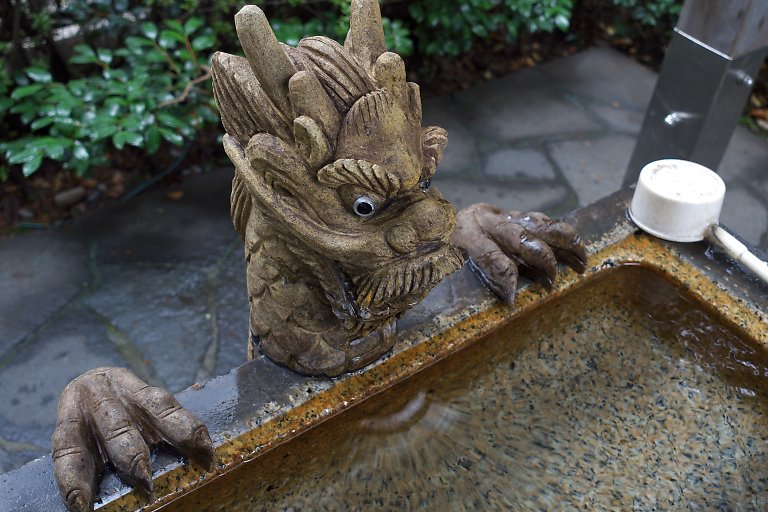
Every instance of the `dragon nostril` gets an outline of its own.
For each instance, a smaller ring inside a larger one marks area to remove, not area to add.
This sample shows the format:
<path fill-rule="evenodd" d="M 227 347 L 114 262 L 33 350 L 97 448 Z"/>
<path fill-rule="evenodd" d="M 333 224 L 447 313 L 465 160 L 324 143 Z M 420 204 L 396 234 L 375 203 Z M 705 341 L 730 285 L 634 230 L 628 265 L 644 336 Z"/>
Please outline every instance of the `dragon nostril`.
<path fill-rule="evenodd" d="M 419 237 L 416 232 L 410 225 L 398 224 L 391 228 L 387 233 L 387 243 L 397 252 L 403 254 L 409 253 L 415 249 L 419 242 Z"/>
<path fill-rule="evenodd" d="M 446 240 L 452 230 L 455 223 L 455 213 L 452 207 L 446 202 L 437 198 L 427 197 L 408 207 L 403 216 L 416 232 L 418 239 L 422 242 L 431 242 L 435 241 Z"/>

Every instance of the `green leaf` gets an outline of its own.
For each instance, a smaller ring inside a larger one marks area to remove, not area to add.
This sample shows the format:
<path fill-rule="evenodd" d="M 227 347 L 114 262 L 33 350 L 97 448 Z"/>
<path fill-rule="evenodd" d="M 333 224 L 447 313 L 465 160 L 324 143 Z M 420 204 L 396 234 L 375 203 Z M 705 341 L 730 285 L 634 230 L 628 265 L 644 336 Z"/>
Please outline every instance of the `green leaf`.
<path fill-rule="evenodd" d="M 183 30 L 186 35 L 190 35 L 202 26 L 203 22 L 201 17 L 190 17 L 184 25 Z"/>
<path fill-rule="evenodd" d="M 8 110 L 12 107 L 14 103 L 11 98 L 5 97 L 0 97 L 0 113 L 4 112 Z"/>
<path fill-rule="evenodd" d="M 130 47 L 137 47 L 152 46 L 154 40 L 143 37 L 132 36 L 128 36 L 125 41 L 126 45 Z"/>
<path fill-rule="evenodd" d="M 191 72 L 189 71 L 197 70 L 198 68 L 194 61 L 194 54 L 189 52 L 186 48 L 182 48 L 184 49 L 177 50 L 175 54 L 176 60 L 182 62 L 183 64 L 184 71 Z"/>
<path fill-rule="evenodd" d="M 160 133 L 159 129 L 154 125 L 147 130 L 145 140 L 146 138 L 146 150 L 150 155 L 155 153 L 159 148 L 161 140 Z"/>
<path fill-rule="evenodd" d="M 169 113 L 164 111 L 161 111 L 156 114 L 158 120 L 161 124 L 170 128 L 174 128 L 180 130 L 186 128 L 187 124 L 186 121 L 181 118 Z"/>
<path fill-rule="evenodd" d="M 52 77 L 49 71 L 41 67 L 29 67 L 24 70 L 26 75 L 34 82 L 41 83 L 49 83 L 52 81 Z"/>
<path fill-rule="evenodd" d="M 32 95 L 42 90 L 45 86 L 42 84 L 31 84 L 14 89 L 11 95 L 11 99 L 18 100 Z"/>
<path fill-rule="evenodd" d="M 66 115 L 55 117 L 54 118 L 54 123 L 59 127 L 70 126 L 74 125 L 75 121 L 75 120 L 70 117 Z"/>
<path fill-rule="evenodd" d="M 44 117 L 35 120 L 31 123 L 30 128 L 34 131 L 49 125 L 54 121 L 52 117 Z"/>
<path fill-rule="evenodd" d="M 185 30 L 181 23 L 177 20 L 171 19 L 172 20 L 167 20 L 165 21 L 165 25 L 173 31 L 182 34 L 186 31 Z"/>
<path fill-rule="evenodd" d="M 147 51 L 144 55 L 145 61 L 150 62 L 166 63 L 166 59 L 163 53 L 155 49 Z"/>
<path fill-rule="evenodd" d="M 73 168 L 76 172 L 78 176 L 82 176 L 87 175 L 91 164 L 90 158 L 86 158 L 78 160 L 72 160 L 66 163 L 65 167 L 69 168 Z M 87 150 L 83 149 L 87 155 Z"/>
<path fill-rule="evenodd" d="M 30 82 L 28 77 L 26 75 L 20 74 L 16 74 L 14 77 L 14 81 L 18 86 L 22 86 L 29 85 Z"/>
<path fill-rule="evenodd" d="M 488 30 L 484 26 L 477 24 L 472 26 L 472 32 L 477 36 L 484 39 L 484 38 L 488 37 Z"/>
<path fill-rule="evenodd" d="M 121 126 L 123 130 L 134 131 L 141 127 L 141 119 L 138 115 L 132 114 L 122 119 Z"/>
<path fill-rule="evenodd" d="M 73 157 L 77 160 L 89 160 L 89 156 L 90 156 L 88 151 L 83 144 L 79 141 L 75 141 L 74 144 Z"/>
<path fill-rule="evenodd" d="M 133 145 L 138 147 L 142 144 L 144 139 L 142 135 L 138 133 L 127 131 L 119 131 L 113 135 L 112 140 L 113 144 L 117 149 L 122 150 L 125 144 Z"/>
<path fill-rule="evenodd" d="M 178 33 L 174 32 L 170 30 L 163 30 L 160 34 L 158 41 L 160 46 L 166 49 L 170 49 L 175 47 L 178 42 L 183 44 L 185 40 L 184 36 Z"/>
<path fill-rule="evenodd" d="M 204 34 L 196 37 L 191 41 L 192 48 L 196 51 L 200 51 L 211 48 L 215 45 L 215 37 L 211 34 Z"/>
<path fill-rule="evenodd" d="M 32 139 L 26 146 L 14 146 L 13 148 L 9 148 L 6 152 L 6 157 L 9 164 L 20 164 L 25 163 L 35 158 L 38 153 L 40 153 L 40 149 L 34 145 L 35 139 Z M 20 147 L 22 148 L 16 152 L 16 147 Z M 25 138 L 24 141 L 29 141 L 29 138 Z"/>
<path fill-rule="evenodd" d="M 217 113 L 210 106 L 206 105 L 201 105 L 198 110 L 198 113 L 205 122 L 210 123 L 215 123 L 219 122 L 219 117 Z"/>
<path fill-rule="evenodd" d="M 118 130 L 117 125 L 110 119 L 105 121 L 101 121 L 97 124 L 93 125 L 90 132 L 91 139 L 95 141 L 110 137 Z"/>
<path fill-rule="evenodd" d="M 144 142 L 144 138 L 142 134 L 133 132 L 125 132 L 131 136 L 126 138 L 126 143 L 133 146 L 137 147 L 141 147 Z"/>
<path fill-rule="evenodd" d="M 97 53 L 98 55 L 99 60 L 108 65 L 112 63 L 113 57 L 112 51 L 103 48 L 99 48 Z"/>
<path fill-rule="evenodd" d="M 175 145 L 181 145 L 184 141 L 183 137 L 179 134 L 167 128 L 161 127 L 159 131 L 163 139 Z"/>
<path fill-rule="evenodd" d="M 141 30 L 144 35 L 148 38 L 154 40 L 157 36 L 158 32 L 158 28 L 154 23 L 150 22 L 146 22 L 141 25 Z"/>
<path fill-rule="evenodd" d="M 71 80 L 67 83 L 67 87 L 74 96 L 78 96 L 82 95 L 89 86 L 88 82 L 84 79 L 75 79 Z"/>
<path fill-rule="evenodd" d="M 85 44 L 79 44 L 74 47 L 75 54 L 70 60 L 71 63 L 80 64 L 89 64 L 98 62 L 98 58 L 94 50 L 89 46 Z"/>
<path fill-rule="evenodd" d="M 45 137 L 37 140 L 37 146 L 43 150 L 48 157 L 55 160 L 61 160 L 63 157 L 66 150 L 70 144 L 70 140 L 63 137 Z"/>
<path fill-rule="evenodd" d="M 42 153 L 37 153 L 33 158 L 25 162 L 22 167 L 22 171 L 25 177 L 29 176 L 39 169 L 42 162 L 43 157 Z"/>

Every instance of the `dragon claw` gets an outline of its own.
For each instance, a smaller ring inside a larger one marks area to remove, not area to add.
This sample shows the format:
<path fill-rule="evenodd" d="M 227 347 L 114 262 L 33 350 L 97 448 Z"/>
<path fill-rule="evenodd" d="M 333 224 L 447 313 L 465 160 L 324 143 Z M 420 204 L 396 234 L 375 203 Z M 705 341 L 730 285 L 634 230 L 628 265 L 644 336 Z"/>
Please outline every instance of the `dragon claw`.
<path fill-rule="evenodd" d="M 565 222 L 553 220 L 539 212 L 524 213 L 515 211 L 504 211 L 490 204 L 480 203 L 469 206 L 458 213 L 456 228 L 451 238 L 453 244 L 465 250 L 469 257 L 473 268 L 494 293 L 509 304 L 514 301 L 519 273 L 523 273 L 551 287 L 556 276 L 558 260 L 579 273 L 585 272 L 587 258 L 585 247 L 573 226 Z"/>
<path fill-rule="evenodd" d="M 70 512 L 83 512 L 93 510 L 94 497 L 98 489 L 98 476 L 107 461 L 113 466 L 120 478 L 149 497 L 152 492 L 152 473 L 150 459 L 150 447 L 162 440 L 183 455 L 210 467 L 214 457 L 214 450 L 207 429 L 194 415 L 182 408 L 171 393 L 146 384 L 128 370 L 120 368 L 100 368 L 86 373 L 72 381 L 64 390 L 59 401 L 57 425 L 52 438 L 52 456 L 57 484 Z"/>

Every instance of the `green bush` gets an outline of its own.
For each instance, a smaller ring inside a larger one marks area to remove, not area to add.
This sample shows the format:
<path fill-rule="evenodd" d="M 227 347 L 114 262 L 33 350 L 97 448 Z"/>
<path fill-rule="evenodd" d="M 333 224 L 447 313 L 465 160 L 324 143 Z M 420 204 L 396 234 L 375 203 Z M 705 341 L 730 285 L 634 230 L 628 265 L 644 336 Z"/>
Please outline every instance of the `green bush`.
<path fill-rule="evenodd" d="M 646 37 L 649 30 L 652 34 L 655 27 L 663 27 L 669 30 L 668 36 L 671 36 L 671 29 L 675 24 L 682 8 L 682 0 L 611 0 L 615 11 L 612 27 L 615 35 L 630 40 Z M 666 44 L 664 41 L 658 44 Z"/>
<path fill-rule="evenodd" d="M 26 177 L 35 172 L 47 158 L 83 176 L 94 166 L 108 164 L 108 154 L 132 145 L 151 155 L 165 142 L 178 145 L 194 138 L 205 124 L 219 122 L 212 99 L 208 63 L 213 49 L 240 53 L 232 23 L 234 14 L 245 2 L 240 0 L 71 0 L 56 11 L 31 12 L 24 2 L 12 4 L 25 20 L 26 34 L 1 32 L 11 25 L 0 23 L 0 128 L 9 138 L 1 142 L 0 181 L 7 178 L 9 166 L 19 166 Z M 459 55 L 469 50 L 476 41 L 502 35 L 512 41 L 524 32 L 549 32 L 568 29 L 575 7 L 575 0 L 411 0 L 408 4 L 382 0 L 385 33 L 389 49 L 404 55 Z M 324 34 L 342 41 L 348 28 L 349 0 L 264 0 L 253 2 L 265 9 L 279 40 L 294 45 L 306 35 Z M 612 0 L 619 26 L 628 18 L 649 26 L 674 17 L 679 13 L 681 0 Z M 53 29 L 72 23 L 87 27 L 86 42 L 75 47 L 75 54 L 64 62 L 51 43 Z M 20 44 L 21 36 L 46 43 L 31 47 Z"/>
<path fill-rule="evenodd" d="M 110 146 L 120 150 L 126 145 L 141 147 L 149 154 L 156 153 L 163 139 L 177 146 L 194 137 L 195 131 L 204 124 L 218 121 L 210 95 L 208 55 L 215 42 L 211 29 L 203 27 L 203 19 L 192 16 L 184 24 L 171 19 L 161 28 L 150 22 L 141 24 L 141 35 L 127 37 L 123 48 L 113 50 L 81 44 L 75 47 L 75 54 L 70 60 L 71 64 L 99 67 L 99 73 L 61 83 L 54 81 L 49 70 L 38 66 L 29 67 L 16 77 L 16 84 L 8 99 L 0 104 L 0 112 L 18 115 L 21 122 L 30 131 L 14 140 L 0 144 L 0 148 L 9 163 L 21 165 L 24 175 L 28 176 L 39 168 L 44 158 L 60 162 L 64 167 L 84 176 L 93 165 L 106 165 Z"/>
<path fill-rule="evenodd" d="M 26 177 L 39 169 L 44 159 L 50 159 L 81 175 L 87 175 L 93 166 L 107 164 L 112 148 L 120 150 L 127 145 L 140 148 L 147 154 L 155 154 L 163 140 L 175 145 L 194 138 L 196 132 L 206 124 L 219 122 L 211 96 L 209 58 L 214 48 L 238 53 L 239 47 L 233 37 L 232 15 L 242 4 L 242 0 L 215 0 L 215 12 L 206 18 L 198 16 L 188 17 L 182 22 L 184 10 L 200 8 L 198 0 L 188 0 L 180 4 L 161 0 L 149 0 L 136 7 L 125 0 L 88 2 L 78 0 L 68 3 L 57 22 L 86 24 L 103 19 L 110 25 L 109 34 L 97 33 L 99 44 L 79 44 L 67 65 L 71 74 L 83 76 L 59 82 L 41 59 L 8 79 L 9 73 L 0 73 L 0 120 L 13 139 L 0 142 L 0 151 L 9 165 L 19 165 Z M 270 20 L 279 39 L 294 46 L 305 36 L 325 33 L 342 41 L 348 27 L 349 7 L 347 0 L 330 0 L 331 7 L 310 17 L 287 16 L 292 6 L 303 5 L 303 1 L 290 0 Z M 412 44 L 407 30 L 400 20 L 385 19 L 385 29 L 390 47 L 407 56 L 412 51 Z M 125 13 L 144 19 L 166 18 L 167 14 L 179 15 L 160 26 L 150 21 L 139 24 L 127 22 Z M 40 17 L 40 30 L 48 33 L 55 24 L 50 15 Z M 0 162 L 0 181 L 8 177 L 8 168 Z M 124 40 L 124 46 L 110 48 L 109 39 Z M 8 128 L 11 123 L 21 128 L 14 130 Z"/>
<path fill-rule="evenodd" d="M 682 0 L 654 0 L 650 1 L 644 0 L 613 0 L 613 5 L 627 10 L 631 19 L 643 25 L 650 26 L 656 26 L 662 20 L 676 19 L 682 8 Z"/>
<path fill-rule="evenodd" d="M 573 7 L 573 0 L 465 0 L 457 3 L 438 0 L 421 0 L 410 4 L 409 12 L 416 24 L 413 31 L 421 53 L 428 55 L 441 54 L 458 55 L 469 50 L 475 39 L 485 39 L 491 34 L 505 29 L 509 41 L 516 39 L 521 31 L 536 32 L 540 31 L 549 32 L 559 29 L 564 31 L 568 28 Z"/>

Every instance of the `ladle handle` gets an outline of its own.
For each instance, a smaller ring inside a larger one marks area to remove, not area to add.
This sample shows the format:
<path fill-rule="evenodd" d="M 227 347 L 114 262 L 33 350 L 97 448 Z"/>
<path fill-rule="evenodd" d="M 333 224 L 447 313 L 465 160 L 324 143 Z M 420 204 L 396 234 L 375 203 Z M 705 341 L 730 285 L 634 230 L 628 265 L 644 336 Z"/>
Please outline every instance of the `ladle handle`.
<path fill-rule="evenodd" d="M 768 284 L 768 263 L 760 259 L 754 254 L 741 242 L 719 225 L 712 225 L 707 233 L 706 238 L 725 250 L 730 256 L 753 272 L 759 279 Z"/>

